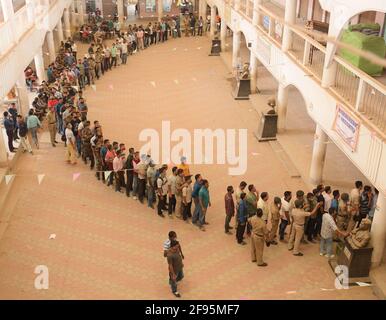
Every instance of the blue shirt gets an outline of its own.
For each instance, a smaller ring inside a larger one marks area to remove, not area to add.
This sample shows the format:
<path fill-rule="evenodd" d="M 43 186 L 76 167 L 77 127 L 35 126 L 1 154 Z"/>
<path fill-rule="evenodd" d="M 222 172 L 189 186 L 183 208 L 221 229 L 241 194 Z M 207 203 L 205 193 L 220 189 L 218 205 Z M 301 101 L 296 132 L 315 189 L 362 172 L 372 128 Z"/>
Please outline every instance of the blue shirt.
<path fill-rule="evenodd" d="M 8 131 L 12 131 L 14 128 L 14 123 L 12 119 L 6 118 L 4 120 L 4 126 L 7 132 Z"/>
<path fill-rule="evenodd" d="M 192 194 L 192 198 L 194 198 L 198 197 L 198 195 L 202 185 L 201 184 L 201 183 L 196 181 L 193 188 Z"/>
<path fill-rule="evenodd" d="M 205 208 L 207 208 L 209 204 L 210 199 L 209 194 L 209 193 L 208 189 L 204 186 L 202 186 L 199 192 L 199 197 L 201 200 L 204 207 Z"/>
<path fill-rule="evenodd" d="M 240 200 L 238 208 L 237 218 L 238 222 L 242 224 L 246 223 L 248 215 L 247 213 L 247 209 L 245 199 L 241 200 Z"/>

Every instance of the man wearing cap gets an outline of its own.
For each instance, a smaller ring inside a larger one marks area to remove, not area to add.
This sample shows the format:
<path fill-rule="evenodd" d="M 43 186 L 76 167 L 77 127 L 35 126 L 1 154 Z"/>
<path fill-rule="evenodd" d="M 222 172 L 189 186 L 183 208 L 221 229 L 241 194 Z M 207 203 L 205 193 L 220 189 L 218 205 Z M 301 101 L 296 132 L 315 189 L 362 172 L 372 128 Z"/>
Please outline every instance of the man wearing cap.
<path fill-rule="evenodd" d="M 188 176 L 190 175 L 190 171 L 189 166 L 186 162 L 187 162 L 187 158 L 184 156 L 182 156 L 181 159 L 181 163 L 178 167 L 178 169 L 182 169 L 183 170 L 183 174 L 184 176 Z"/>
<path fill-rule="evenodd" d="M 266 241 L 268 243 L 268 238 L 269 232 L 266 226 L 266 222 L 262 219 L 263 215 L 263 211 L 261 208 L 257 208 L 256 213 L 249 217 L 248 221 L 251 226 L 251 258 L 252 262 L 257 262 L 257 266 L 264 267 L 268 265 L 263 260 L 264 245 Z"/>
<path fill-rule="evenodd" d="M 288 246 L 288 250 L 293 250 L 293 256 L 304 256 L 299 250 L 300 243 L 304 232 L 304 226 L 306 217 L 311 215 L 311 212 L 305 212 L 303 208 L 303 202 L 298 199 L 294 201 L 295 207 L 292 211 L 292 215 L 291 216 L 292 220 L 292 224 L 293 224 L 289 241 Z"/>
<path fill-rule="evenodd" d="M 185 185 L 184 177 L 184 173 L 183 169 L 177 169 L 177 173 L 175 183 L 175 187 L 176 191 L 175 195 L 176 199 L 176 209 L 175 213 L 176 217 L 181 219 L 182 217 L 182 189 Z"/>
<path fill-rule="evenodd" d="M 182 280 L 184 276 L 183 271 L 183 265 L 182 258 L 180 254 L 180 248 L 179 244 L 177 240 L 173 239 L 170 243 L 170 248 L 167 253 L 167 258 L 169 273 L 169 283 L 171 287 L 172 291 L 173 294 L 177 297 L 181 297 L 180 293 L 177 290 L 177 282 L 181 281 Z"/>

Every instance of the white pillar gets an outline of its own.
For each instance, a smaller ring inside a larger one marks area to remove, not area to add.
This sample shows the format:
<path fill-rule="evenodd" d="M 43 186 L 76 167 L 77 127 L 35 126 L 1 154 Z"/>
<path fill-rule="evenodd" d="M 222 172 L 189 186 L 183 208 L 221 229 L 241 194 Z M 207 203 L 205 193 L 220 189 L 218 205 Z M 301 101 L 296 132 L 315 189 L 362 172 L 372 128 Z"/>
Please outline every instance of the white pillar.
<path fill-rule="evenodd" d="M 7 150 L 6 145 L 5 139 L 8 139 L 3 135 L 3 131 L 1 129 L 0 134 L 0 166 L 6 166 L 8 158 Z"/>
<path fill-rule="evenodd" d="M 251 93 L 256 93 L 257 83 L 257 74 L 258 60 L 251 51 L 250 56 L 250 85 Z"/>
<path fill-rule="evenodd" d="M 75 12 L 75 2 L 72 2 L 70 6 L 70 10 L 71 14 L 70 18 L 71 20 L 71 27 L 74 28 L 77 24 Z"/>
<path fill-rule="evenodd" d="M 224 52 L 226 51 L 226 40 L 227 26 L 224 17 L 221 17 L 221 27 L 220 31 L 221 47 L 221 51 Z"/>
<path fill-rule="evenodd" d="M 14 14 L 13 5 L 12 0 L 1 0 L 1 4 L 4 20 L 4 21 L 8 21 Z"/>
<path fill-rule="evenodd" d="M 85 7 L 84 0 L 76 0 L 77 2 L 77 6 L 79 17 L 79 24 L 82 25 L 85 23 L 84 17 Z"/>
<path fill-rule="evenodd" d="M 210 36 L 213 37 L 216 30 L 217 30 L 216 25 L 215 19 L 216 15 L 216 7 L 214 6 L 211 7 L 210 26 Z"/>
<path fill-rule="evenodd" d="M 51 31 L 47 31 L 46 37 L 47 45 L 49 52 L 49 59 L 50 63 L 54 62 L 56 58 L 55 45 L 54 41 L 53 32 Z"/>
<path fill-rule="evenodd" d="M 335 54 L 336 46 L 330 42 L 327 42 L 326 51 L 324 62 L 322 78 L 322 82 L 321 83 L 322 87 L 327 88 L 334 85 L 335 83 L 336 74 L 337 70 L 337 64 L 333 59 L 333 58 Z M 328 36 L 336 38 L 335 34 L 333 32 L 333 28 L 329 28 Z M 332 22 L 335 17 L 333 13 L 332 12 L 331 16 L 330 18 Z"/>
<path fill-rule="evenodd" d="M 255 27 L 261 23 L 260 13 L 259 15 L 258 8 L 260 4 L 261 4 L 262 0 L 254 0 L 253 7 L 253 18 L 252 22 Z"/>
<path fill-rule="evenodd" d="M 163 17 L 163 0 L 157 0 L 157 5 L 158 17 L 158 21 L 161 21 Z"/>
<path fill-rule="evenodd" d="M 59 46 L 63 40 L 64 42 L 63 28 L 61 19 L 60 18 L 56 27 L 57 37 L 59 42 Z"/>
<path fill-rule="evenodd" d="M 322 129 L 319 124 L 317 124 L 314 139 L 313 151 L 312 156 L 310 172 L 310 181 L 315 185 L 320 184 L 322 180 L 325 158 L 327 146 L 328 137 Z"/>
<path fill-rule="evenodd" d="M 70 19 L 69 10 L 70 9 L 66 8 L 63 13 L 64 27 L 64 35 L 66 39 L 70 37 L 71 37 L 71 30 Z"/>
<path fill-rule="evenodd" d="M 44 66 L 44 61 L 42 48 L 41 50 L 40 48 L 39 52 L 36 53 L 34 57 L 34 61 L 37 75 L 38 78 L 40 83 L 45 80 L 46 80 L 46 74 Z"/>
<path fill-rule="evenodd" d="M 204 0 L 200 0 L 199 5 L 199 17 L 201 16 L 205 22 L 206 19 L 206 14 L 207 2 Z"/>
<path fill-rule="evenodd" d="M 122 23 L 123 25 L 124 19 L 124 11 L 123 0 L 117 0 L 116 3 L 117 3 L 117 7 L 118 19 L 121 25 Z"/>
<path fill-rule="evenodd" d="M 381 192 L 378 197 L 377 204 L 377 208 L 375 211 L 371 229 L 371 243 L 373 247 L 372 260 L 372 265 L 373 267 L 377 266 L 381 264 L 384 252 L 386 239 L 386 198 Z"/>
<path fill-rule="evenodd" d="M 33 0 L 26 0 L 26 4 L 27 12 L 28 22 L 33 23 L 35 20 L 35 4 Z"/>
<path fill-rule="evenodd" d="M 241 32 L 234 32 L 233 35 L 233 47 L 232 62 L 232 66 L 234 69 L 237 68 L 239 61 L 240 52 L 241 38 Z"/>
<path fill-rule="evenodd" d="M 240 8 L 240 0 L 234 0 L 234 10 L 238 11 Z"/>
<path fill-rule="evenodd" d="M 20 104 L 20 111 L 23 116 L 27 115 L 30 108 L 30 104 L 27 86 L 26 85 L 25 76 L 24 72 L 22 73 L 21 73 L 16 83 L 17 91 L 18 96 Z"/>
<path fill-rule="evenodd" d="M 295 24 L 296 20 L 296 9 L 297 1 L 295 0 L 286 0 L 285 7 L 285 16 L 284 18 L 286 23 Z M 285 53 L 287 51 L 291 48 L 292 42 L 292 32 L 289 28 L 288 26 L 284 26 L 283 36 L 282 43 L 282 49 Z"/>
<path fill-rule="evenodd" d="M 279 83 L 278 89 L 277 102 L 278 126 L 278 132 L 280 133 L 284 132 L 286 125 L 286 117 L 288 101 L 288 96 L 289 88 L 287 85 L 286 88 L 283 84 Z"/>

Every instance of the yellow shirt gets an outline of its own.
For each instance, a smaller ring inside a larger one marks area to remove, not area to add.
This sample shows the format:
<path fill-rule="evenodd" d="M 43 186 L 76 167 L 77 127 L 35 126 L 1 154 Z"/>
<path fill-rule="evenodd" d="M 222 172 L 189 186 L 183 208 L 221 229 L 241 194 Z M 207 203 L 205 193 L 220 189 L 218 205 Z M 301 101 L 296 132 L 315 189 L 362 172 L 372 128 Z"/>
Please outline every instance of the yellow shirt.
<path fill-rule="evenodd" d="M 189 165 L 185 164 L 180 164 L 178 167 L 178 169 L 182 169 L 184 174 L 184 176 L 189 176 L 190 174 Z"/>

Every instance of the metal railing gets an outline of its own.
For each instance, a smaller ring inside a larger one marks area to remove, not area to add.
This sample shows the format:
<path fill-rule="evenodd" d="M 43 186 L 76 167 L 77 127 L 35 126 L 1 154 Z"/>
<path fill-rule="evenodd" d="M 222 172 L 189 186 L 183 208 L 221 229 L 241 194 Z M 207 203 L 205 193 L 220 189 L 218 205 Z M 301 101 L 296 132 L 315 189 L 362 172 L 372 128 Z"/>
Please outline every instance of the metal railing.
<path fill-rule="evenodd" d="M 364 72 L 335 55 L 334 60 L 337 65 L 335 78 L 335 82 L 329 89 L 355 111 L 366 118 L 385 138 L 386 130 L 386 86 Z M 320 43 L 305 33 L 301 32 L 297 29 L 290 27 L 292 34 L 292 44 L 288 53 L 297 63 L 314 76 L 314 79 L 321 83 L 322 82 L 326 52 L 325 44 Z M 260 31 L 273 41 L 277 45 L 282 43 L 282 38 L 283 32 L 282 19 L 264 7 L 264 1 L 257 11 L 253 9 L 253 1 L 250 1 L 251 5 L 248 5 L 248 10 L 246 13 L 246 1 L 240 1 L 240 6 L 238 12 L 251 21 L 255 13 L 260 16 L 260 22 L 257 26 Z M 234 8 L 231 1 L 230 5 Z"/>

